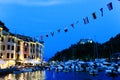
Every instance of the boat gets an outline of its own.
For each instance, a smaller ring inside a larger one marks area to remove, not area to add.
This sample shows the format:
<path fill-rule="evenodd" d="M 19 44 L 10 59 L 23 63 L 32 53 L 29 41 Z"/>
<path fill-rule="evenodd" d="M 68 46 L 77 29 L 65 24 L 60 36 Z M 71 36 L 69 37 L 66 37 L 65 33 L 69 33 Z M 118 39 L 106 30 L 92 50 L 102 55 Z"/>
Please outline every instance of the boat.
<path fill-rule="evenodd" d="M 97 75 L 98 74 L 98 70 L 93 68 L 92 68 L 89 70 L 89 74 L 92 75 Z"/>

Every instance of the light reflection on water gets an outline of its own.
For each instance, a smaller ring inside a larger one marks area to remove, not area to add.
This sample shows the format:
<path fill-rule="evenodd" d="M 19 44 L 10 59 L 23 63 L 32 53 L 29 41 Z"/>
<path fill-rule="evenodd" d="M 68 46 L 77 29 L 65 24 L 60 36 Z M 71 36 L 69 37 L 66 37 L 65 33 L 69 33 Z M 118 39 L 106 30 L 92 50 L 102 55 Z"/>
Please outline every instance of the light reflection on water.
<path fill-rule="evenodd" d="M 104 72 L 100 72 L 99 74 L 95 76 L 91 76 L 88 72 L 63 72 L 49 71 L 37 71 L 35 72 L 29 72 L 18 74 L 9 74 L 5 76 L 1 77 L 0 76 L 0 80 L 120 80 L 120 75 L 115 77 L 111 77 L 107 76 Z"/>
<path fill-rule="evenodd" d="M 18 74 L 9 74 L 4 77 L 0 78 L 0 80 L 45 80 L 46 75 L 45 77 L 45 71 L 37 71 L 35 72 L 29 72 Z"/>

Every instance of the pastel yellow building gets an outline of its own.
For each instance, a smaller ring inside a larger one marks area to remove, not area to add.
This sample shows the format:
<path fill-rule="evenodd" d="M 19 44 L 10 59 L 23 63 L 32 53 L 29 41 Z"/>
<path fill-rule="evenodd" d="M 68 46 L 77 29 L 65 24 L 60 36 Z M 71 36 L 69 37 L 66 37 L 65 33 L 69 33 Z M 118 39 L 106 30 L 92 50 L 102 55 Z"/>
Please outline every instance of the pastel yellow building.
<path fill-rule="evenodd" d="M 34 41 L 31 37 L 18 34 L 14 34 L 8 31 L 10 30 L 0 21 L 0 68 L 6 68 L 17 65 L 21 65 L 29 63 L 36 65 L 36 64 L 40 64 L 43 60 L 44 48 L 44 44 L 39 42 L 40 41 Z"/>

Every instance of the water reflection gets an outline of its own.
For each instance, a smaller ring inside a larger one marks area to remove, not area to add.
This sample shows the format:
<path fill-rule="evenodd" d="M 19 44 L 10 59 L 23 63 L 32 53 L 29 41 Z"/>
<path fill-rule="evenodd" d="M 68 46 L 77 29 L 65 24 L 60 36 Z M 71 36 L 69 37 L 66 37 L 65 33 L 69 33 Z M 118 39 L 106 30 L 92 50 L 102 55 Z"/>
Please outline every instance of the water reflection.
<path fill-rule="evenodd" d="M 35 72 L 30 72 L 18 74 L 10 74 L 3 77 L 0 77 L 0 80 L 120 80 L 120 76 L 119 75 L 115 77 L 110 76 L 106 75 L 104 71 L 97 73 L 99 74 L 94 76 L 92 75 L 91 75 L 87 72 L 76 72 L 72 71 L 68 72 L 63 72 L 49 71 L 37 71 Z"/>
<path fill-rule="evenodd" d="M 6 76 L 2 79 L 0 79 L 1 80 L 45 80 L 46 74 L 45 76 L 45 71 L 38 71 L 34 72 L 30 72 L 18 74 L 10 74 Z"/>

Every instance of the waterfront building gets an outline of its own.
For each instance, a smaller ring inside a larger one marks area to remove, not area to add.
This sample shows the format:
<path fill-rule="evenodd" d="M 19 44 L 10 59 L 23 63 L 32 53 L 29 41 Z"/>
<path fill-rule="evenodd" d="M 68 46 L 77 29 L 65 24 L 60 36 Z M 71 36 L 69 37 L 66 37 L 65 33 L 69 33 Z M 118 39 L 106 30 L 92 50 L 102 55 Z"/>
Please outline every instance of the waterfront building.
<path fill-rule="evenodd" d="M 2 69 L 17 65 L 24 65 L 29 63 L 30 64 L 35 64 L 33 65 L 40 64 L 43 60 L 44 48 L 44 44 L 36 40 L 33 40 L 33 38 L 28 36 L 18 34 L 14 34 L 8 31 L 10 30 L 3 24 L 5 23 L 0 22 L 0 68 L 2 68 Z"/>
<path fill-rule="evenodd" d="M 93 43 L 93 40 L 91 39 L 80 39 L 79 43 L 82 44 L 89 43 Z"/>

